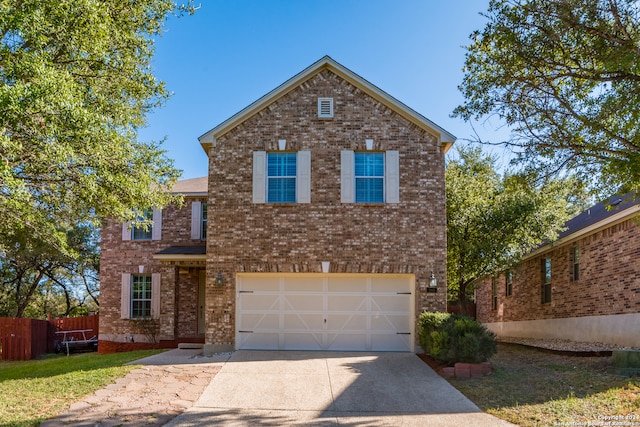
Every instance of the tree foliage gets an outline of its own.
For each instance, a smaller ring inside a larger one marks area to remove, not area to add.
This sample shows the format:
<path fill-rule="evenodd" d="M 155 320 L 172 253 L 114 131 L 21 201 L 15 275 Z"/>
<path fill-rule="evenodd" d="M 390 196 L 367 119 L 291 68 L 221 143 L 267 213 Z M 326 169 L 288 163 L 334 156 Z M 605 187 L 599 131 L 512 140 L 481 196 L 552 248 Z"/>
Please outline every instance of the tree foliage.
<path fill-rule="evenodd" d="M 97 223 L 104 218 L 134 219 L 134 208 L 161 207 L 172 200 L 168 190 L 179 174 L 158 143 L 137 141 L 137 130 L 145 124 L 145 115 L 166 100 L 167 93 L 162 82 L 156 80 L 150 69 L 155 36 L 160 36 L 166 16 L 184 9 L 167 0 L 102 0 L 24 0 L 0 2 L 0 163 L 0 251 L 10 248 L 17 240 L 30 237 L 67 252 L 66 233 L 59 224 Z"/>
<path fill-rule="evenodd" d="M 562 171 L 574 173 L 594 188 L 607 195 L 640 187 L 640 22 L 640 3 L 636 0 L 492 0 L 485 16 L 488 21 L 484 29 L 473 33 L 466 57 L 465 76 L 460 88 L 466 100 L 463 105 L 457 107 L 453 114 L 468 120 L 497 115 L 513 128 L 512 140 L 506 141 L 520 153 L 519 160 L 547 173 Z"/>
<path fill-rule="evenodd" d="M 64 232 L 69 251 L 63 251 L 47 242 L 24 235 L 16 235 L 12 247 L 6 249 L 0 260 L 0 316 L 9 317 L 22 317 L 45 318 L 49 314 L 59 317 L 82 314 L 92 311 L 97 311 L 99 291 L 97 289 L 99 265 L 99 247 L 98 230 L 88 224 L 66 228 Z M 62 227 L 57 228 L 62 233 Z"/>
<path fill-rule="evenodd" d="M 447 216 L 447 268 L 449 300 L 467 301 L 475 280 L 493 275 L 518 262 L 522 256 L 539 246 L 543 241 L 555 239 L 572 212 L 569 200 L 570 193 L 575 187 L 569 179 L 553 180 L 537 186 L 532 184 L 532 177 L 524 174 L 506 173 L 501 176 L 496 170 L 496 159 L 482 153 L 480 148 L 459 146 L 458 158 L 448 161 L 446 172 Z"/>

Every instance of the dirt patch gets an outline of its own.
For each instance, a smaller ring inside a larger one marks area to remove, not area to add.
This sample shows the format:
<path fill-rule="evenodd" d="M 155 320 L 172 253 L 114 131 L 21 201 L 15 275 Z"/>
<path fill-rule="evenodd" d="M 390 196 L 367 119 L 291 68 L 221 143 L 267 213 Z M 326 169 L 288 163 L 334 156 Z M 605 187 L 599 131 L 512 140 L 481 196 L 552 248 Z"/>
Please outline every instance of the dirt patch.
<path fill-rule="evenodd" d="M 66 413 L 54 419 L 43 422 L 40 427 L 50 427 L 63 425 L 112 426 L 128 425 L 145 426 L 162 426 L 193 405 L 220 369 L 220 364 L 197 364 L 145 366 L 135 369 L 112 384 L 73 404 Z"/>

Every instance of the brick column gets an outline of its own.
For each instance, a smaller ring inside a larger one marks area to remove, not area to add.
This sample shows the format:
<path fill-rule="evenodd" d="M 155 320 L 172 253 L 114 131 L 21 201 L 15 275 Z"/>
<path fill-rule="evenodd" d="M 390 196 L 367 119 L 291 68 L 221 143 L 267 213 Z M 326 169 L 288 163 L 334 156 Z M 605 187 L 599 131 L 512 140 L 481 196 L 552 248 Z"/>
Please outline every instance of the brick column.
<path fill-rule="evenodd" d="M 175 339 L 176 320 L 176 282 L 177 276 L 176 267 L 172 265 L 163 265 L 160 270 L 161 274 L 160 317 L 160 340 L 171 340 Z"/>

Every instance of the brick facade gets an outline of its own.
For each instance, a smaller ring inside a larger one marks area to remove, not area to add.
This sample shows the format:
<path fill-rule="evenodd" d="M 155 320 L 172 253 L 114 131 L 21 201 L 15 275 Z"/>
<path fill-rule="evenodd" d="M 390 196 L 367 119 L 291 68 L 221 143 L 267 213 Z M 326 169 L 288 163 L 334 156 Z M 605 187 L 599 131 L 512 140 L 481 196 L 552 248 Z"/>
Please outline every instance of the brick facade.
<path fill-rule="evenodd" d="M 220 271 L 229 279 L 239 272 L 321 272 L 321 261 L 330 261 L 332 273 L 410 273 L 416 276 L 416 311 L 444 311 L 446 307 L 446 251 L 444 173 L 444 150 L 436 138 L 330 71 L 324 70 L 223 135 L 217 137 L 217 144 L 209 150 L 209 206 L 216 206 L 210 212 L 208 247 L 208 291 L 213 290 L 207 297 L 207 343 L 234 344 L 234 320 L 235 291 L 232 279 L 226 287 L 216 288 L 212 283 Z M 341 203 L 340 186 L 340 150 L 365 150 L 365 139 L 374 139 L 374 150 L 398 150 L 400 161 L 400 203 L 371 205 Z M 280 138 L 287 141 L 287 151 L 309 150 L 311 154 L 311 204 L 252 204 L 252 155 L 254 151 L 277 151 Z M 335 104 L 334 119 L 317 118 L 317 97 L 332 97 Z M 440 279 L 439 293 L 427 293 L 425 288 L 431 271 Z"/>
<path fill-rule="evenodd" d="M 573 326 L 584 329 L 590 328 L 599 329 L 598 322 L 619 318 L 634 319 L 640 311 L 640 226 L 636 219 L 629 218 L 601 228 L 591 233 L 566 241 L 559 245 L 550 245 L 547 250 L 538 251 L 536 255 L 525 259 L 513 272 L 512 295 L 506 296 L 506 280 L 504 274 L 497 278 L 497 304 L 493 304 L 491 279 L 486 279 L 476 284 L 477 319 L 506 335 L 518 331 L 520 335 L 530 333 L 532 337 L 561 336 L 568 339 L 587 340 L 590 334 L 584 333 L 579 339 Z M 545 258 L 551 259 L 551 302 L 542 303 L 542 263 Z M 579 272 L 577 281 L 573 276 L 573 247 L 579 250 Z M 554 327 L 561 331 L 541 330 Z M 634 336 L 635 331 L 627 331 Z M 599 337 L 599 342 L 607 339 Z"/>
<path fill-rule="evenodd" d="M 203 245 L 205 241 L 191 239 L 191 202 L 195 200 L 204 201 L 205 199 L 186 198 L 184 207 L 168 206 L 162 212 L 162 231 L 160 240 L 136 240 L 122 241 L 122 224 L 114 221 L 108 221 L 103 227 L 102 232 L 100 274 L 101 280 L 100 341 L 130 342 L 132 334 L 135 342 L 148 341 L 134 320 L 121 319 L 121 286 L 123 273 L 140 274 L 141 268 L 143 274 L 161 273 L 160 318 L 160 329 L 157 340 L 181 340 L 205 339 L 197 333 L 196 309 L 199 271 L 205 268 L 205 262 L 167 262 L 154 259 L 155 254 L 171 245 L 189 246 L 196 245 Z M 109 348 L 105 342 L 104 348 Z"/>

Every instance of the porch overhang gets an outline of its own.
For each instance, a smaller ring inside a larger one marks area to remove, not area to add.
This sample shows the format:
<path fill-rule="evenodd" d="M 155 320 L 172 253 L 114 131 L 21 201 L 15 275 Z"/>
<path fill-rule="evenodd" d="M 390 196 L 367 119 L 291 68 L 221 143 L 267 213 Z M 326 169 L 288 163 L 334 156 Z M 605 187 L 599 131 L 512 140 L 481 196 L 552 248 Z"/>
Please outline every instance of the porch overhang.
<path fill-rule="evenodd" d="M 171 246 L 158 252 L 153 255 L 153 259 L 163 261 L 175 261 L 194 262 L 192 261 L 201 262 L 206 262 L 206 246 L 202 245 L 203 246 Z"/>

